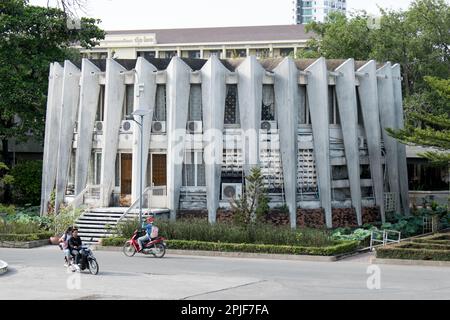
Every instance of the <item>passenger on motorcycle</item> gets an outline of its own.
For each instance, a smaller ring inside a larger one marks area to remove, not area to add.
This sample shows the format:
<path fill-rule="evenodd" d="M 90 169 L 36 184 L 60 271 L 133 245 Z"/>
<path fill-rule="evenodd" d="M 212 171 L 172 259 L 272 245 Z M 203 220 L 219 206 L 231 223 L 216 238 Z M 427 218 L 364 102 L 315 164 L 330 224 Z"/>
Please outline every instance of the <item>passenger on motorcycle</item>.
<path fill-rule="evenodd" d="M 145 227 L 146 233 L 145 235 L 139 238 L 138 237 L 139 248 L 140 246 L 139 252 L 141 252 L 142 251 L 144 246 L 144 242 L 151 241 L 152 227 L 153 227 L 154 217 L 155 216 L 151 215 L 146 219 L 147 224 Z"/>
<path fill-rule="evenodd" d="M 65 262 L 64 266 L 66 267 L 69 266 L 71 257 L 71 255 L 69 247 L 69 243 L 68 243 L 72 236 L 72 227 L 69 227 L 63 235 L 59 240 L 59 245 L 61 249 L 64 253 Z"/>
<path fill-rule="evenodd" d="M 75 228 L 72 231 L 72 236 L 69 241 L 69 248 L 71 253 L 75 258 L 75 264 L 78 265 L 80 261 L 81 256 L 82 245 L 82 241 L 80 237 L 78 235 L 78 230 L 79 229 Z"/>

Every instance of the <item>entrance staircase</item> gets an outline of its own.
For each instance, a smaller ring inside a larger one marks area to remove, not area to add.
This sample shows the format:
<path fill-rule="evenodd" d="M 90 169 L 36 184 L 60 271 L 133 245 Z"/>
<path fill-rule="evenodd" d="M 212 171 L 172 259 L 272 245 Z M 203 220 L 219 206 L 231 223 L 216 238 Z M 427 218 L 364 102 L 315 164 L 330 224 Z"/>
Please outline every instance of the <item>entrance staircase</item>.
<path fill-rule="evenodd" d="M 79 230 L 79 235 L 84 244 L 96 244 L 103 238 L 113 236 L 118 222 L 127 211 L 129 211 L 122 220 L 127 220 L 138 219 L 139 215 L 139 210 L 137 209 L 129 210 L 129 208 L 111 208 L 96 208 L 86 210 L 75 223 Z M 144 209 L 143 214 L 144 217 L 152 213 L 156 217 L 169 217 L 170 213 L 169 209 Z"/>

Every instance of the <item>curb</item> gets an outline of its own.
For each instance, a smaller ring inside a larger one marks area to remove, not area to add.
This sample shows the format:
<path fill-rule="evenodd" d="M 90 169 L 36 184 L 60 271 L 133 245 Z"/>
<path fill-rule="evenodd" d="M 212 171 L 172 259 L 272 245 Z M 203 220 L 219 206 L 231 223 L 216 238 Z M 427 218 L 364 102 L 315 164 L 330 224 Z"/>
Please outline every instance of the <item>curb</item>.
<path fill-rule="evenodd" d="M 426 266 L 445 267 L 450 267 L 450 261 L 435 261 L 419 260 L 387 259 L 378 258 L 374 258 L 371 263 L 378 264 L 397 265 L 418 266 Z"/>
<path fill-rule="evenodd" d="M 7 272 L 8 266 L 9 265 L 5 262 L 1 260 L 0 261 L 0 275 L 1 275 Z"/>
<path fill-rule="evenodd" d="M 214 257 L 244 258 L 262 259 L 285 260 L 303 261 L 320 262 L 336 262 L 338 257 L 334 256 L 323 256 L 301 255 L 293 255 L 271 254 L 257 253 L 235 252 L 204 251 L 170 249 L 170 247 L 167 251 L 168 254 L 179 255 L 197 256 Z M 114 247 L 94 246 L 93 249 L 97 251 L 103 251 L 118 252 L 122 251 L 122 247 Z"/>

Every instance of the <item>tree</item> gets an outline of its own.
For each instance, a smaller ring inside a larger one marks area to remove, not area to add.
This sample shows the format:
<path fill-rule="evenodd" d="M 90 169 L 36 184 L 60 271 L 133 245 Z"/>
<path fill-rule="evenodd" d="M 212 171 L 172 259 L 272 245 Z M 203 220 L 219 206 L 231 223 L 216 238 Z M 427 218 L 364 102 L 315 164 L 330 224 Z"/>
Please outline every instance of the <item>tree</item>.
<path fill-rule="evenodd" d="M 419 93 L 410 98 L 409 102 L 409 106 L 416 106 L 416 109 L 410 112 L 404 129 L 400 130 L 387 129 L 391 136 L 406 144 L 418 145 L 436 148 L 436 151 L 425 152 L 423 156 L 435 164 L 440 165 L 450 163 L 450 79 L 441 79 L 434 77 L 425 77 L 425 81 L 428 85 L 430 91 Z"/>
<path fill-rule="evenodd" d="M 9 139 L 13 138 L 21 142 L 32 138 L 42 140 L 44 129 L 49 67 L 51 62 L 69 59 L 80 59 L 79 51 L 73 49 L 74 43 L 86 48 L 97 45 L 99 40 L 104 38 L 104 32 L 97 26 L 100 20 L 85 18 L 81 19 L 79 28 L 71 28 L 68 24 L 68 15 L 60 9 L 39 7 L 29 5 L 28 0 L 2 0 L 0 4 L 0 137 L 3 149 L 2 156 L 6 165 L 11 167 L 11 161 L 8 150 Z"/>
<path fill-rule="evenodd" d="M 363 10 L 347 18 L 343 13 L 331 13 L 327 21 L 323 23 L 313 22 L 307 25 L 307 30 L 315 33 L 315 37 L 308 42 L 308 48 L 329 59 L 342 59 L 353 58 L 357 60 L 365 60 L 374 59 L 380 61 L 393 61 L 401 64 L 405 96 L 411 95 L 427 86 L 423 79 L 426 75 L 446 78 L 450 77 L 450 32 L 450 7 L 445 0 L 415 0 L 407 11 L 389 11 L 381 9 L 379 23 L 375 25 L 368 23 L 370 17 Z M 301 50 L 299 55 L 303 55 L 305 51 Z"/>
<path fill-rule="evenodd" d="M 231 202 L 231 206 L 234 213 L 234 219 L 236 224 L 248 227 L 252 226 L 258 222 L 262 222 L 269 209 L 268 206 L 268 201 L 260 167 L 253 167 L 250 171 L 250 175 L 246 177 L 245 191 L 240 199 L 233 199 Z"/>

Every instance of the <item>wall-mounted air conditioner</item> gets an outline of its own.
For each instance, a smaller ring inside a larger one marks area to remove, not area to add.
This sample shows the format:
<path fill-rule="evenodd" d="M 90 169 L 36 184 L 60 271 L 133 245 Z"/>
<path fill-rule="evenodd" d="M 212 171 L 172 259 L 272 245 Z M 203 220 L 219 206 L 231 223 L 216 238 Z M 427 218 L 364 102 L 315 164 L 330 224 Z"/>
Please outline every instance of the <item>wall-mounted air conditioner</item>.
<path fill-rule="evenodd" d="M 203 125 L 202 121 L 188 121 L 187 125 L 188 133 L 194 134 L 195 133 L 202 133 L 203 131 Z"/>
<path fill-rule="evenodd" d="M 242 183 L 223 183 L 222 186 L 222 200 L 240 199 L 242 195 Z"/>
<path fill-rule="evenodd" d="M 152 124 L 152 133 L 163 134 L 161 133 L 166 133 L 166 122 L 164 121 L 153 121 Z"/>
<path fill-rule="evenodd" d="M 103 121 L 96 121 L 94 127 L 94 133 L 98 135 L 102 135 L 103 133 Z"/>
<path fill-rule="evenodd" d="M 261 129 L 269 131 L 272 130 L 276 130 L 277 128 L 277 122 L 275 121 L 262 121 L 261 124 Z"/>
<path fill-rule="evenodd" d="M 132 125 L 131 121 L 127 120 L 123 120 L 125 121 L 122 121 L 120 129 L 121 134 L 122 133 L 131 133 L 132 131 Z"/>

